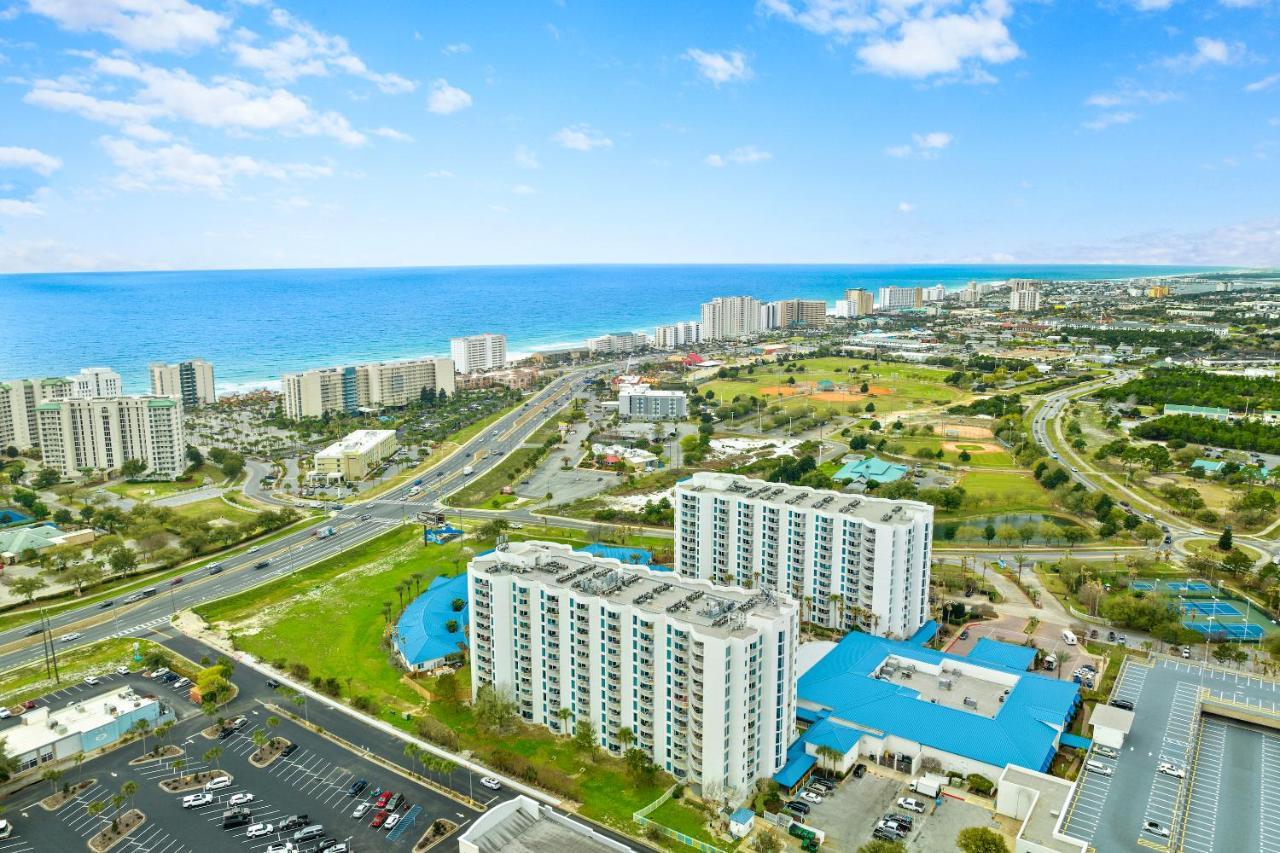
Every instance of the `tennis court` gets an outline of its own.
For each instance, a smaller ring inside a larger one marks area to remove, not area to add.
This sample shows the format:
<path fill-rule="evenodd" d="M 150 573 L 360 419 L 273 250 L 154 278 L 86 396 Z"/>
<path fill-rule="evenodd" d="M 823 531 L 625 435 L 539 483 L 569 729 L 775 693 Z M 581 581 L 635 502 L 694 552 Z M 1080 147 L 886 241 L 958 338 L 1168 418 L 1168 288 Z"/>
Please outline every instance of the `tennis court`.
<path fill-rule="evenodd" d="M 1130 585 L 1132 589 L 1146 592 L 1159 591 L 1177 594 L 1207 594 L 1213 592 L 1213 586 L 1207 582 L 1202 580 L 1175 581 L 1159 580 L 1135 580 Z"/>
<path fill-rule="evenodd" d="M 1193 613 L 1205 616 L 1229 616 L 1240 617 L 1244 615 L 1241 610 L 1232 604 L 1216 600 L 1210 601 L 1184 601 L 1183 606 L 1184 613 Z"/>
<path fill-rule="evenodd" d="M 1260 641 L 1264 635 L 1264 630 L 1261 625 L 1240 623 L 1204 622 L 1183 621 L 1183 626 L 1196 631 L 1205 636 L 1221 637 L 1229 640 L 1244 641 Z"/>

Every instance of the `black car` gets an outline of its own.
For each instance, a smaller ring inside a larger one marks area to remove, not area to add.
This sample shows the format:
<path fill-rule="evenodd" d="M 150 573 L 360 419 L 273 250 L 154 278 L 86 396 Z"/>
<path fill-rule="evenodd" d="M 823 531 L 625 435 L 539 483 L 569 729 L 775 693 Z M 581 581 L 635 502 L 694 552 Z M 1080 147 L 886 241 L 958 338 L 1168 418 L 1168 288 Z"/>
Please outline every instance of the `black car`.
<path fill-rule="evenodd" d="M 35 627 L 28 630 L 23 636 L 28 637 L 35 636 L 43 632 L 43 628 L 39 627 Z"/>
<path fill-rule="evenodd" d="M 266 686 L 270 689 L 275 689 L 280 687 L 280 682 L 272 678 L 266 681 Z"/>
<path fill-rule="evenodd" d="M 872 837 L 876 839 L 891 841 L 898 841 L 900 837 L 899 834 L 888 829 L 877 826 L 873 831 Z"/>
<path fill-rule="evenodd" d="M 254 569 L 257 570 L 264 569 L 270 565 L 270 560 L 262 560 L 254 565 Z"/>
<path fill-rule="evenodd" d="M 208 573 L 210 575 L 215 575 L 222 572 L 223 570 L 222 566 L 216 565 L 209 568 Z"/>
<path fill-rule="evenodd" d="M 858 763 L 853 770 L 853 776 L 856 778 L 862 778 L 865 774 L 867 770 L 866 764 Z"/>
<path fill-rule="evenodd" d="M 275 826 L 278 832 L 283 832 L 295 829 L 309 825 L 310 821 L 308 815 L 303 814 L 289 816 Z"/>
<path fill-rule="evenodd" d="M 1133 702 L 1129 700 L 1120 698 L 1112 698 L 1108 704 L 1114 707 L 1124 710 L 1133 711 L 1135 707 Z"/>
<path fill-rule="evenodd" d="M 105 609 L 114 606 L 114 601 L 110 599 L 100 602 L 98 606 L 100 610 L 101 609 Z"/>
<path fill-rule="evenodd" d="M 284 749 L 281 753 L 281 757 L 285 757 L 289 756 L 295 752 L 297 748 L 297 744 L 293 743 L 289 743 Z"/>
<path fill-rule="evenodd" d="M 806 815 L 810 812 L 811 808 L 808 804 L 798 800 L 787 801 L 784 807 L 786 810 L 803 815 Z"/>
<path fill-rule="evenodd" d="M 356 796 L 367 787 L 368 782 L 364 779 L 359 779 L 350 784 L 347 794 L 348 796 L 352 797 Z"/>
<path fill-rule="evenodd" d="M 884 816 L 884 821 L 889 822 L 896 823 L 903 827 L 908 831 L 912 829 L 913 825 L 913 819 L 908 815 L 889 813 Z"/>

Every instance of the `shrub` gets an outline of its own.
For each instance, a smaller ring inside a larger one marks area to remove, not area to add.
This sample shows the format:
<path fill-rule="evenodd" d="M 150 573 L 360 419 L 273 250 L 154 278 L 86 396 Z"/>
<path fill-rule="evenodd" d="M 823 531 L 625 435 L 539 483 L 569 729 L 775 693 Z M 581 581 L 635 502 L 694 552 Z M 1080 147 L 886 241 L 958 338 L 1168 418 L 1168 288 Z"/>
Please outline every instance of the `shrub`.
<path fill-rule="evenodd" d="M 459 739 L 456 733 L 447 726 L 434 718 L 427 716 L 418 719 L 415 723 L 415 729 L 418 735 L 424 739 L 437 744 L 451 750 L 457 750 L 459 746 Z"/>
<path fill-rule="evenodd" d="M 994 788 L 994 783 L 986 777 L 979 774 L 970 774 L 967 778 L 968 788 L 975 793 L 982 795 L 989 795 Z"/>

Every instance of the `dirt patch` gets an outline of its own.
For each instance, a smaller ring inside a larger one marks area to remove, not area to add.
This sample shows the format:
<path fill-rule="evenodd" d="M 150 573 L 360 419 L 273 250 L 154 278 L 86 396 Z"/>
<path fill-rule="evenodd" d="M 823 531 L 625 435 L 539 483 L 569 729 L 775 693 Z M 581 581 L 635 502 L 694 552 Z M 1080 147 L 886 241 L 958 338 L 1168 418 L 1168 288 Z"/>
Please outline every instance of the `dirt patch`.
<path fill-rule="evenodd" d="M 997 445 L 991 444 L 985 444 L 959 443 L 952 441 L 947 441 L 942 444 L 943 450 L 955 453 L 967 452 L 971 455 L 984 454 L 992 454 L 1001 452 L 1001 448 Z"/>
<path fill-rule="evenodd" d="M 184 775 L 176 778 L 163 780 L 159 783 L 161 788 L 170 793 L 179 793 L 203 788 L 205 784 L 215 778 L 223 777 L 233 779 L 232 775 L 225 771 L 216 770 Z"/>
<path fill-rule="evenodd" d="M 61 790 L 39 801 L 39 805 L 47 811 L 55 811 L 67 802 L 75 797 L 81 792 L 90 788 L 96 783 L 96 779 L 86 779 L 78 782 L 65 790 Z"/>
<path fill-rule="evenodd" d="M 249 758 L 251 765 L 259 769 L 267 767 L 280 757 L 283 751 L 291 742 L 282 737 L 274 737 L 265 745 L 256 750 Z"/>
<path fill-rule="evenodd" d="M 935 434 L 948 438 L 990 439 L 994 437 L 990 428 L 965 424 L 943 423 L 934 426 Z"/>
<path fill-rule="evenodd" d="M 129 766 L 136 766 L 160 760 L 171 758 L 175 758 L 185 754 L 185 750 L 175 745 L 167 745 L 162 749 L 151 752 L 141 757 L 133 759 L 129 761 Z"/>
<path fill-rule="evenodd" d="M 130 809 L 91 838 L 88 842 L 89 848 L 96 853 L 104 853 L 145 823 L 146 817 L 140 810 Z"/>
<path fill-rule="evenodd" d="M 779 396 L 788 397 L 806 393 L 811 390 L 806 384 L 802 384 L 793 385 L 786 385 L 766 386 L 761 388 L 760 392 L 762 396 Z"/>
<path fill-rule="evenodd" d="M 413 847 L 414 853 L 420 853 L 435 846 L 456 831 L 458 827 L 457 823 L 444 819 L 436 819 Z"/>

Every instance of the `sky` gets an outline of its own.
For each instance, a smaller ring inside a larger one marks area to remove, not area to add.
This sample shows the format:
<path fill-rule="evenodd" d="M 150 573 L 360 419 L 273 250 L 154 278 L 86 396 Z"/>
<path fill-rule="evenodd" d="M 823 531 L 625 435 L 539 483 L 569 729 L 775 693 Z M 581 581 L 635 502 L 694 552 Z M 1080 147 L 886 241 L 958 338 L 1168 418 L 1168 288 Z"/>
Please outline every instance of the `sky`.
<path fill-rule="evenodd" d="M 584 0 L 366 0 L 361 3 L 239 0 L 0 0 L 0 273 L 91 270 L 580 263 L 828 263 L 1077 262 L 1280 266 L 1280 0 L 814 0 L 591 2 Z"/>

